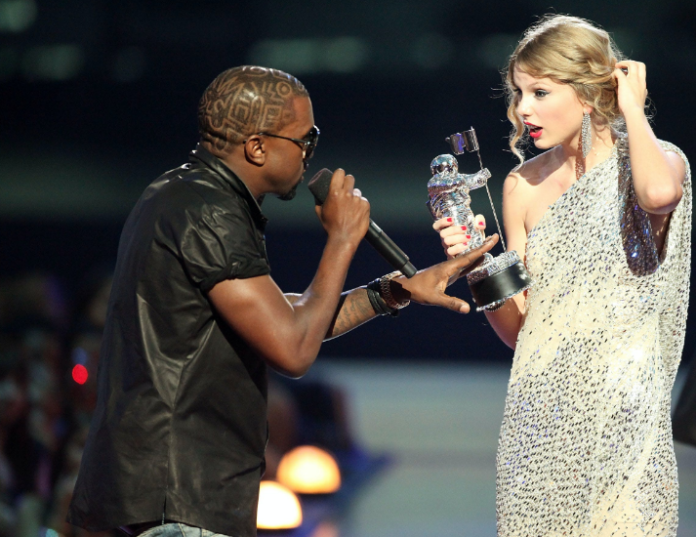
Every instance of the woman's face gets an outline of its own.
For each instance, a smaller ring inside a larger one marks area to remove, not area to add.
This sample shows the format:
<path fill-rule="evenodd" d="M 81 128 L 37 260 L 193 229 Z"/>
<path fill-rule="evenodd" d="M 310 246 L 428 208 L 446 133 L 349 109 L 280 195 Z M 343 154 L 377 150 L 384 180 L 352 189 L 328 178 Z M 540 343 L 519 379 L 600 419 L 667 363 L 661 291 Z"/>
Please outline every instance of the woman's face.
<path fill-rule="evenodd" d="M 548 78 L 536 78 L 515 67 L 513 74 L 516 96 L 516 111 L 526 126 L 535 146 L 540 149 L 547 149 L 562 144 L 576 149 L 579 140 L 584 108 L 575 91 L 571 86 L 555 82 Z"/>

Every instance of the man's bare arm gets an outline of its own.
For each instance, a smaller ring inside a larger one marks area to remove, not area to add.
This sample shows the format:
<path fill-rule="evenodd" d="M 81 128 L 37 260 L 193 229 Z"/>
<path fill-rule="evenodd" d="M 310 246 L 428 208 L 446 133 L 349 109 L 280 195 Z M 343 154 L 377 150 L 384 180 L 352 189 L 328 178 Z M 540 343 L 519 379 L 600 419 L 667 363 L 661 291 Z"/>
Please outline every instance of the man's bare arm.
<path fill-rule="evenodd" d="M 354 177 L 345 175 L 342 170 L 337 170 L 332 179 L 329 195 L 318 213 L 328 235 L 327 242 L 314 279 L 305 292 L 290 303 L 269 275 L 240 279 L 225 280 L 215 285 L 208 293 L 210 300 L 225 321 L 254 349 L 257 354 L 276 370 L 293 377 L 302 376 L 314 361 L 337 308 L 347 272 L 357 246 L 366 232 L 369 221 L 369 204 L 354 188 Z"/>
<path fill-rule="evenodd" d="M 462 313 L 469 312 L 469 305 L 459 298 L 447 296 L 444 291 L 448 285 L 477 265 L 481 256 L 497 243 L 499 237 L 495 235 L 481 247 L 464 256 L 424 269 L 411 279 L 403 277 L 396 278 L 392 283 L 392 294 L 399 299 L 407 298 L 424 305 L 436 305 Z M 371 304 L 364 286 L 342 293 L 335 315 L 325 336 L 325 340 L 333 339 L 352 330 L 377 316 Z M 300 294 L 285 294 L 286 298 L 292 305 L 300 298 Z"/>
<path fill-rule="evenodd" d="M 325 337 L 325 341 L 335 338 L 346 333 L 372 319 L 377 316 L 368 298 L 366 288 L 360 287 L 342 293 L 334 316 Z M 286 294 L 285 296 L 292 305 L 302 295 L 296 294 Z"/>

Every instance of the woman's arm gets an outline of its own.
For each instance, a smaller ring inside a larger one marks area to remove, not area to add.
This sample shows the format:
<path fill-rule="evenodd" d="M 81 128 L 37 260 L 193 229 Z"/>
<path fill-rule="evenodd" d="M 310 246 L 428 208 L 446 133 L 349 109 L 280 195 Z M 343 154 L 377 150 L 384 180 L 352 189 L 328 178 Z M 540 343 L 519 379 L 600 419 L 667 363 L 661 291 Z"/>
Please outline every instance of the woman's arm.
<path fill-rule="evenodd" d="M 646 69 L 643 63 L 631 61 L 617 62 L 615 73 L 618 83 L 618 97 L 620 109 L 625 119 L 629 141 L 629 154 L 636 197 L 641 208 L 649 213 L 654 239 L 658 252 L 662 250 L 671 213 L 680 201 L 683 193 L 682 186 L 685 176 L 685 164 L 677 154 L 662 149 L 645 115 L 645 101 L 647 97 L 646 80 Z M 626 74 L 621 68 L 628 69 Z"/>
<path fill-rule="evenodd" d="M 526 211 L 522 189 L 524 180 L 516 173 L 511 173 L 505 180 L 503 191 L 503 211 L 505 232 L 508 251 L 516 250 L 523 261 L 527 237 L 524 220 Z M 520 293 L 505 303 L 501 308 L 494 312 L 486 312 L 486 316 L 497 334 L 505 344 L 514 349 L 524 313 L 524 294 Z M 439 232 L 445 252 L 449 259 L 465 250 L 471 237 L 470 231 L 453 225 L 444 218 L 435 222 L 433 226 L 435 230 Z M 475 219 L 477 229 L 485 229 L 485 222 L 479 214 Z"/>
<path fill-rule="evenodd" d="M 527 238 L 527 233 L 525 227 L 525 218 L 526 208 L 523 195 L 523 180 L 518 174 L 513 172 L 505 180 L 503 190 L 503 214 L 505 234 L 507 243 L 507 251 L 516 251 L 524 263 Z M 493 312 L 485 312 L 486 317 L 497 334 L 503 342 L 511 348 L 515 349 L 517 338 L 523 320 L 525 293 L 519 293 L 509 300 L 500 308 Z"/>
<path fill-rule="evenodd" d="M 629 140 L 629 151 L 634 185 L 639 204 L 648 213 L 666 215 L 672 212 L 682 198 L 682 185 L 685 175 L 685 165 L 677 154 L 662 149 L 645 115 L 644 109 L 647 96 L 646 81 L 646 69 L 643 63 L 631 61 L 617 63 L 615 73 L 618 83 L 618 97 L 620 110 L 625 118 Z M 628 74 L 624 73 L 621 68 L 627 68 Z"/>

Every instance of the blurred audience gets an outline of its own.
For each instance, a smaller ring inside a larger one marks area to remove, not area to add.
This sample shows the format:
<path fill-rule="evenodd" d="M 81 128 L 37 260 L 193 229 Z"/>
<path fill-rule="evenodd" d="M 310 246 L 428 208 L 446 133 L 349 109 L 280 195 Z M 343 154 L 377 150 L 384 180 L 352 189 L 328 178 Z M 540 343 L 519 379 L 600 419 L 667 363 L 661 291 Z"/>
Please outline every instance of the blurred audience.
<path fill-rule="evenodd" d="M 112 537 L 112 533 L 93 534 L 69 525 L 65 519 L 96 399 L 96 381 L 100 347 L 112 281 L 109 272 L 97 271 L 86 279 L 70 301 L 62 283 L 49 274 L 36 273 L 24 274 L 0 281 L 0 537 Z M 295 381 L 273 374 L 269 386 L 269 432 L 266 478 L 273 479 L 282 455 L 297 445 L 314 444 L 334 452 L 340 462 L 359 452 L 350 437 L 344 394 L 320 381 Z"/>

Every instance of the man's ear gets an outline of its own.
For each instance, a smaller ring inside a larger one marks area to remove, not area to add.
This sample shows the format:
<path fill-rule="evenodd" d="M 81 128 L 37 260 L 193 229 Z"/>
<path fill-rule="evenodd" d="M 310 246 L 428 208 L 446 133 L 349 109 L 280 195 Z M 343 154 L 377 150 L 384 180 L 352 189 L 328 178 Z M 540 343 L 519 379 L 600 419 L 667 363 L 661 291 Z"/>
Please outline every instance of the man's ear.
<path fill-rule="evenodd" d="M 253 134 L 246 139 L 243 144 L 246 161 L 253 165 L 261 167 L 265 164 L 266 158 L 266 151 L 263 137 L 257 134 Z"/>

